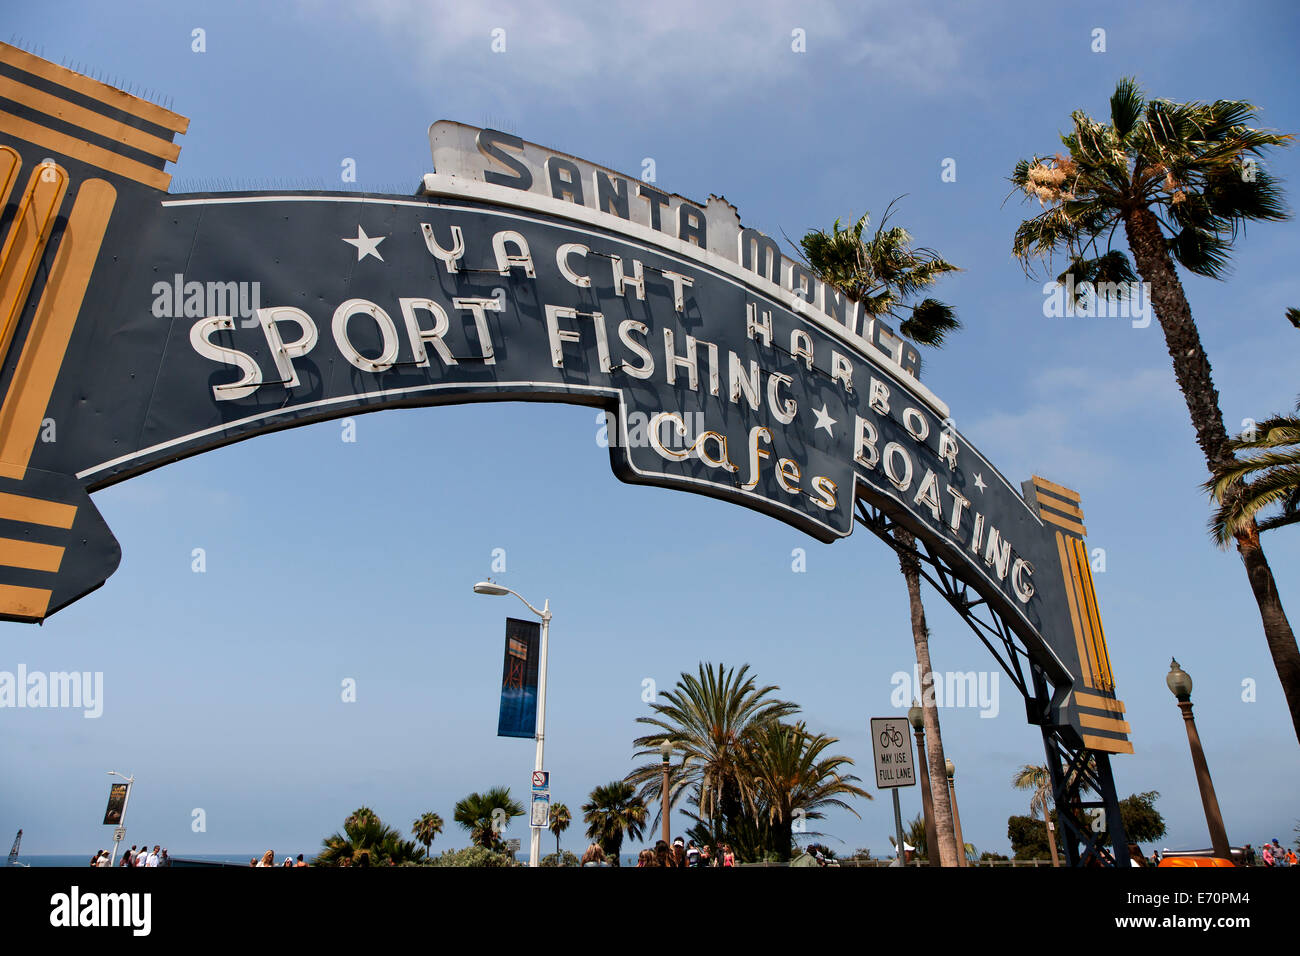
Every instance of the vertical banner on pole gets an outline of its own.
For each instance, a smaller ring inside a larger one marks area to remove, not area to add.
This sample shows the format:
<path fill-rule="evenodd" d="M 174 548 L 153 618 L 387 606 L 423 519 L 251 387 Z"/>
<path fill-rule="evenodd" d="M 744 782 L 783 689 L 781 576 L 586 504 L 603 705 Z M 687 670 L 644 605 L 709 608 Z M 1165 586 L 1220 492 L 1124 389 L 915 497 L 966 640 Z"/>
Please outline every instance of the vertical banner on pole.
<path fill-rule="evenodd" d="M 498 727 L 498 736 L 534 738 L 536 731 L 538 680 L 540 649 L 540 623 L 507 618 L 505 646 Z"/>
<path fill-rule="evenodd" d="M 116 783 L 111 785 L 109 799 L 103 823 L 105 825 L 117 825 L 121 823 L 123 813 L 130 784 L 124 783 Z"/>

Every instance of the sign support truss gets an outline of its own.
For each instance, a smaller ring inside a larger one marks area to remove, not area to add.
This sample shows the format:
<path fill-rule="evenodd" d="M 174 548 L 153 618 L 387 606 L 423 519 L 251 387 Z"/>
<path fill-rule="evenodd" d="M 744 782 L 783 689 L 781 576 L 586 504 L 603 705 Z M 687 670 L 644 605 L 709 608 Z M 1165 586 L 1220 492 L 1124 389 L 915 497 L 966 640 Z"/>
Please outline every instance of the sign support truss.
<path fill-rule="evenodd" d="M 1051 695 L 1047 679 L 1013 629 L 985 599 L 974 594 L 945 559 L 923 538 L 916 537 L 919 574 L 935 588 L 973 630 L 1024 697 L 1030 722 L 1040 725 L 1058 820 L 1057 830 L 1069 866 L 1128 866 L 1129 856 L 1108 755 L 1077 745 L 1073 728 L 1051 722 Z M 903 525 L 883 510 L 860 498 L 856 502 L 856 520 L 901 555 L 903 549 L 891 532 Z M 1107 826 L 1095 828 L 1088 810 L 1103 809 Z M 1083 799 L 1090 792 L 1097 799 Z M 1026 680 L 1026 665 L 1032 677 Z"/>

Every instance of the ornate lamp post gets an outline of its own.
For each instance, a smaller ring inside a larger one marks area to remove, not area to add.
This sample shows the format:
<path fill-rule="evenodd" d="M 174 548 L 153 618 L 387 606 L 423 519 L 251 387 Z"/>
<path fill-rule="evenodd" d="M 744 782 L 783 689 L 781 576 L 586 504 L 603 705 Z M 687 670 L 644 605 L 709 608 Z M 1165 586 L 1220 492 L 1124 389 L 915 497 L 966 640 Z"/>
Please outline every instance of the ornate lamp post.
<path fill-rule="evenodd" d="M 955 764 L 949 759 L 944 762 L 948 780 L 948 784 L 953 812 L 955 835 L 957 850 L 958 865 L 963 867 L 968 865 L 957 803 L 955 795 Z"/>
<path fill-rule="evenodd" d="M 662 785 L 661 789 L 662 801 L 662 840 L 671 847 L 671 840 L 669 790 L 669 779 L 670 759 L 673 747 L 666 738 L 659 746 L 662 759 Z"/>
<path fill-rule="evenodd" d="M 1194 720 L 1191 700 L 1192 680 L 1175 659 L 1171 659 L 1171 669 L 1167 677 L 1167 686 L 1176 697 L 1184 719 L 1198 784 L 1215 856 L 1231 861 L 1231 853 L 1220 809 Z"/>
<path fill-rule="evenodd" d="M 933 803 L 925 743 L 924 718 L 923 710 L 915 699 L 908 713 L 908 719 L 913 729 L 917 744 L 917 756 L 916 760 L 920 770 L 924 820 L 927 845 L 927 859 L 930 866 L 938 867 L 942 865 L 939 853 L 938 844 L 934 821 Z"/>

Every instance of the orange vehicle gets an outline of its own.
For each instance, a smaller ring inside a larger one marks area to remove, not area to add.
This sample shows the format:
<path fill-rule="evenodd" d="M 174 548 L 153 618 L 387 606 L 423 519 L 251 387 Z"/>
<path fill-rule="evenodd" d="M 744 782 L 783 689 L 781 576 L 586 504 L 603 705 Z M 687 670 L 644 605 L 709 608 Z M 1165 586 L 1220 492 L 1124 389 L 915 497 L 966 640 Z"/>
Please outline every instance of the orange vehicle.
<path fill-rule="evenodd" d="M 1170 855 L 1162 858 L 1157 867 L 1234 867 L 1235 865 L 1232 861 L 1224 858 L 1214 857 L 1188 856 Z"/>

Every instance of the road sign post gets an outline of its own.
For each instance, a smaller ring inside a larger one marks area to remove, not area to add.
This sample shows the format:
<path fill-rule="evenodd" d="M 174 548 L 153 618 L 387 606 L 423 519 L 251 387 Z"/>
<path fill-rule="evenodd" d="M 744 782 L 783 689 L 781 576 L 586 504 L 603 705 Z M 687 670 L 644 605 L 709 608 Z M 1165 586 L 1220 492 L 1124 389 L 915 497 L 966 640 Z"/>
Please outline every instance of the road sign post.
<path fill-rule="evenodd" d="M 915 770 L 907 718 L 871 718 L 870 725 L 877 787 L 892 790 L 898 860 L 900 867 L 906 863 L 904 838 L 898 788 L 916 785 Z"/>

